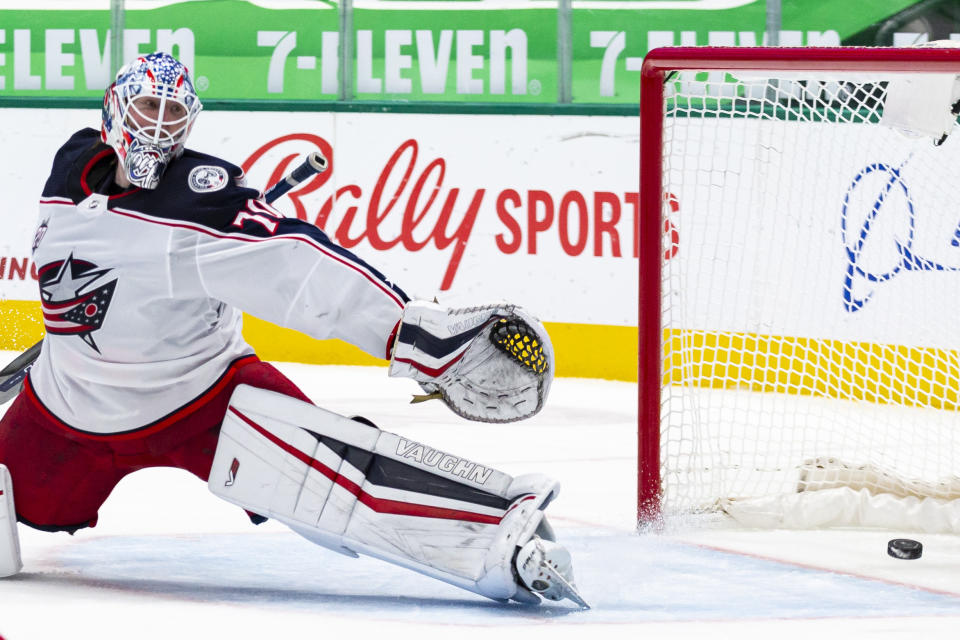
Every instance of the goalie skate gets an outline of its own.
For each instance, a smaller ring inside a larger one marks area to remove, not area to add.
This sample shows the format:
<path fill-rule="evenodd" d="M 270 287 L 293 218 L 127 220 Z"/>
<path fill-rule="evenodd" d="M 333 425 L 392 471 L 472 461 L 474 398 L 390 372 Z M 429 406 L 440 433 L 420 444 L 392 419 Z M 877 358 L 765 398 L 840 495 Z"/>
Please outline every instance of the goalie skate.
<path fill-rule="evenodd" d="M 574 582 L 571 558 L 569 551 L 558 543 L 535 536 L 518 551 L 515 563 L 521 581 L 528 590 L 547 599 L 557 601 L 568 598 L 584 609 L 589 609 L 590 605 L 580 595 Z"/>

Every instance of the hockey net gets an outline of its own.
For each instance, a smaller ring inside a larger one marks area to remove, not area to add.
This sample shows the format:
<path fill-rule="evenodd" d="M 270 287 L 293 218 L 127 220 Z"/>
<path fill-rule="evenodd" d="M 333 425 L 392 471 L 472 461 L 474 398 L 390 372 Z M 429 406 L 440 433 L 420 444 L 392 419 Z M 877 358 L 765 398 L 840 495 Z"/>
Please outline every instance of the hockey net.
<path fill-rule="evenodd" d="M 771 49 L 679 48 L 653 51 L 645 62 L 641 100 L 640 403 L 639 517 L 642 521 L 673 514 L 726 512 L 747 525 L 766 527 L 864 526 L 960 533 L 960 131 L 936 145 L 930 134 L 909 136 L 889 125 L 951 107 L 941 96 L 960 72 L 960 49 Z M 929 73 L 904 91 L 903 78 Z M 898 100 L 897 122 L 883 109 Z"/>

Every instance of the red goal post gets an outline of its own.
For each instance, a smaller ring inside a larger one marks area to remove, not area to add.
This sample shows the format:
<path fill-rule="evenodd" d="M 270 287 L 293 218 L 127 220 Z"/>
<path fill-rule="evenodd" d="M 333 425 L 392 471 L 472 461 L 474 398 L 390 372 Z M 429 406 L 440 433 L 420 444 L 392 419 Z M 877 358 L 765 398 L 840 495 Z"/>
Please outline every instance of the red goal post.
<path fill-rule="evenodd" d="M 718 72 L 793 78 L 824 74 L 827 78 L 837 74 L 894 76 L 917 73 L 960 74 L 960 50 L 946 48 L 790 48 L 674 47 L 655 49 L 646 56 L 642 69 L 640 107 L 639 329 L 638 414 L 638 486 L 637 511 L 639 523 L 656 521 L 664 512 L 664 469 L 661 454 L 667 446 L 662 438 L 670 426 L 664 424 L 665 400 L 665 343 L 668 334 L 663 322 L 663 304 L 665 276 L 664 228 L 667 218 L 666 197 L 674 195 L 664 180 L 664 165 L 667 161 L 664 140 L 668 76 L 676 72 Z M 679 228 L 679 253 L 683 255 L 685 228 Z M 687 203 L 681 194 L 679 202 L 682 209 Z M 871 468 L 859 472 L 870 474 Z M 833 455 L 829 449 L 822 454 Z"/>

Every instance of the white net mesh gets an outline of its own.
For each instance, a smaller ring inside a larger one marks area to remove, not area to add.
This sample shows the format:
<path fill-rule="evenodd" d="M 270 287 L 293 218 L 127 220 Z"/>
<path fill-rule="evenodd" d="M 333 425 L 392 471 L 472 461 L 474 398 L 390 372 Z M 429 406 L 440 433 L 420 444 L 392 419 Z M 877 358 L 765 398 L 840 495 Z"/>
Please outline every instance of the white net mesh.
<path fill-rule="evenodd" d="M 661 415 L 661 474 L 664 512 L 716 509 L 719 500 L 772 496 L 859 481 L 869 490 L 957 499 L 953 478 L 960 475 L 960 181 L 960 131 L 938 146 L 929 138 L 911 139 L 879 123 L 889 77 L 750 78 L 715 72 L 683 72 L 667 78 L 663 168 L 665 230 L 662 299 L 664 370 Z"/>

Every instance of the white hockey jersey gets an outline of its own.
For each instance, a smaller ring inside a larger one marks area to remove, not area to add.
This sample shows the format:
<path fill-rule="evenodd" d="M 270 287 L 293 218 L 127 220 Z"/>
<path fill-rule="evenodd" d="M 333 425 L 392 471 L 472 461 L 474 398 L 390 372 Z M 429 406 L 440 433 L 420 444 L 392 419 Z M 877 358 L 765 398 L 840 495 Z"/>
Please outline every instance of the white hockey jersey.
<path fill-rule="evenodd" d="M 168 167 L 156 190 L 131 189 L 112 195 L 97 193 L 99 184 L 109 184 L 117 162 L 111 148 L 100 143 L 99 132 L 89 128 L 76 133 L 58 152 L 40 202 L 40 220 L 33 246 L 47 338 L 28 379 L 39 400 L 54 415 L 73 429 L 101 435 L 142 429 L 187 406 L 218 382 L 233 362 L 254 352 L 241 336 L 242 311 L 317 338 L 340 338 L 377 357 L 387 357 L 388 339 L 400 319 L 407 296 L 377 271 L 332 241 L 315 225 L 284 217 L 260 199 L 258 191 L 241 186 L 242 169 L 220 159 L 188 150 Z"/>

